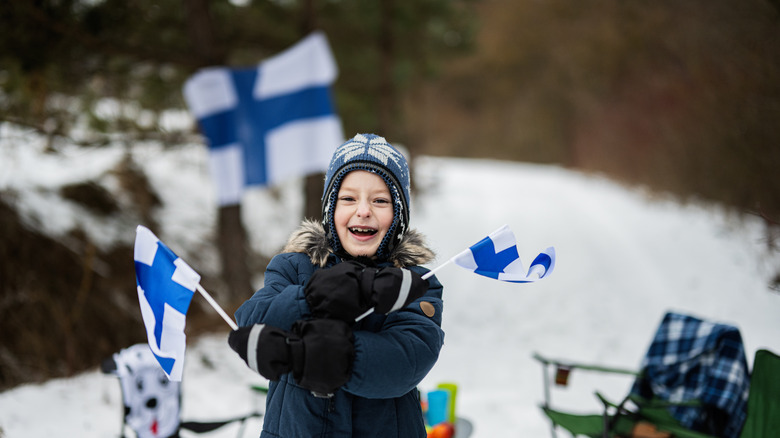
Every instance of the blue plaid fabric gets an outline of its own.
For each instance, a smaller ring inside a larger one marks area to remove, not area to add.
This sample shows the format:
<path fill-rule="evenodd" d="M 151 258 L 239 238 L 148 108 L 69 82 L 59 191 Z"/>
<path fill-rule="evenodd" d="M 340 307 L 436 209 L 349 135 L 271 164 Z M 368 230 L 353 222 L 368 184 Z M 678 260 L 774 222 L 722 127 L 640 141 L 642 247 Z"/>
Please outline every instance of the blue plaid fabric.
<path fill-rule="evenodd" d="M 677 406 L 670 408 L 671 413 L 681 424 L 689 429 L 721 437 L 738 437 L 746 417 L 750 380 L 743 344 L 739 330 L 733 326 L 709 322 L 690 316 L 670 312 L 665 315 L 642 363 L 643 377 L 636 380 L 631 392 L 646 399 L 655 398 L 672 402 L 699 401 L 699 406 Z"/>

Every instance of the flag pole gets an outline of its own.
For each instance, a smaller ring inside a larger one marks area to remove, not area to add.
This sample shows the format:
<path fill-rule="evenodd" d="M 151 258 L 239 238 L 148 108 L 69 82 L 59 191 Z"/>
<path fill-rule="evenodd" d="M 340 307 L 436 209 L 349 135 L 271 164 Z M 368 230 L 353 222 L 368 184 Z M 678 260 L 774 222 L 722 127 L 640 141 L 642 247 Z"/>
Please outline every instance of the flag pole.
<path fill-rule="evenodd" d="M 438 271 L 445 266 L 452 262 L 461 255 L 470 251 L 471 250 L 467 249 L 463 251 L 462 251 L 449 259 L 443 263 L 426 273 L 426 274 L 422 275 L 422 280 L 426 280 L 432 276 Z"/>
<path fill-rule="evenodd" d="M 362 314 L 355 319 L 355 322 L 358 322 L 368 316 L 375 311 L 375 307 L 372 307 Z"/>
<path fill-rule="evenodd" d="M 207 301 L 220 315 L 234 331 L 238 329 L 237 324 L 229 318 L 229 317 L 219 305 L 203 287 L 198 283 L 196 287 L 198 291 Z"/>
<path fill-rule="evenodd" d="M 448 260 L 421 276 L 422 280 L 426 280 L 432 276 L 438 271 L 445 266 L 454 261 L 457 257 L 466 252 L 470 250 L 468 248 L 460 253 L 452 257 Z M 362 314 L 358 316 L 355 320 L 355 322 L 358 322 L 371 314 L 376 310 L 372 307 Z"/>
<path fill-rule="evenodd" d="M 420 277 L 424 280 L 426 280 L 432 276 L 438 271 L 445 266 L 452 262 L 457 256 L 455 256 L 446 261 L 428 272 Z"/>

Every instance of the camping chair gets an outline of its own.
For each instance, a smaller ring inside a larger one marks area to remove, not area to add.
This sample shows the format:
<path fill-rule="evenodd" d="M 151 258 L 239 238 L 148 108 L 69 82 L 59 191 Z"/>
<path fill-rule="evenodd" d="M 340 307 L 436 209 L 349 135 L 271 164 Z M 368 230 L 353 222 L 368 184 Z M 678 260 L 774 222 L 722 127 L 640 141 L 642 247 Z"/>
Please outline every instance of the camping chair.
<path fill-rule="evenodd" d="M 614 436 L 660 438 L 669 437 L 663 433 L 674 431 L 674 436 L 681 438 L 704 438 L 704 435 L 688 431 L 681 427 L 666 409 L 668 404 L 655 401 L 651 403 L 632 395 L 627 396 L 618 405 L 597 392 L 595 395 L 603 405 L 603 412 L 595 414 L 573 414 L 553 409 L 550 402 L 549 369 L 555 368 L 555 385 L 564 386 L 568 385 L 568 376 L 576 370 L 622 375 L 638 378 L 641 374 L 632 370 L 580 363 L 559 361 L 546 358 L 538 354 L 532 356 L 543 365 L 543 372 L 545 400 L 541 408 L 552 424 L 551 432 L 553 437 L 557 437 L 557 427 L 567 430 L 573 436 L 585 436 L 595 438 L 605 438 Z"/>
<path fill-rule="evenodd" d="M 736 327 L 708 322 L 686 315 L 667 313 L 662 322 L 638 372 L 599 366 L 553 361 L 538 355 L 533 356 L 543 365 L 545 382 L 545 402 L 542 409 L 552 422 L 553 437 L 558 425 L 574 434 L 594 437 L 621 436 L 632 436 L 632 430 L 639 425 L 651 424 L 659 431 L 664 431 L 678 437 L 701 437 L 710 435 L 737 438 L 746 417 L 750 381 L 740 335 Z M 635 376 L 635 382 L 628 396 L 617 405 L 596 394 L 605 406 L 601 415 L 577 415 L 556 411 L 550 407 L 547 368 L 551 365 L 558 369 L 556 380 L 559 384 L 566 384 L 562 376 L 576 368 Z"/>
<path fill-rule="evenodd" d="M 663 404 L 658 402 L 654 405 L 638 400 L 640 406 L 636 412 L 622 408 L 620 417 L 615 415 L 619 407 L 609 402 L 597 393 L 597 397 L 605 404 L 604 413 L 588 415 L 570 414 L 549 408 L 549 396 L 547 396 L 542 409 L 555 425 L 559 425 L 575 436 L 579 435 L 597 438 L 605 436 L 604 429 L 609 433 L 630 436 L 633 429 L 639 424 L 646 422 L 656 425 L 657 430 L 670 433 L 676 438 L 709 437 L 706 435 L 691 431 L 681 426 L 671 415 Z M 763 438 L 774 436 L 780 428 L 780 395 L 780 356 L 761 348 L 756 352 L 753 367 L 747 407 L 747 415 L 739 438 Z M 575 368 L 630 374 L 634 372 L 595 366 L 558 362 L 535 355 L 534 357 L 546 366 L 560 366 L 569 371 Z M 630 395 L 628 400 L 634 397 Z"/>
<path fill-rule="evenodd" d="M 780 356 L 762 348 L 756 352 L 753 367 L 747 410 L 747 416 L 741 433 L 740 438 L 758 438 L 776 436 L 780 430 L 780 381 Z"/>
<path fill-rule="evenodd" d="M 103 373 L 115 375 L 119 378 L 124 406 L 124 411 L 121 435 L 124 438 L 126 426 L 130 427 L 138 438 L 178 438 L 180 430 L 186 430 L 198 434 L 213 431 L 231 423 L 240 422 L 240 427 L 237 436 L 242 436 L 246 420 L 253 417 L 261 417 L 260 413 L 251 413 L 247 415 L 226 420 L 205 422 L 189 421 L 181 421 L 180 415 L 181 397 L 181 382 L 170 381 L 159 366 L 147 344 L 137 344 L 122 350 L 102 362 L 101 369 Z"/>

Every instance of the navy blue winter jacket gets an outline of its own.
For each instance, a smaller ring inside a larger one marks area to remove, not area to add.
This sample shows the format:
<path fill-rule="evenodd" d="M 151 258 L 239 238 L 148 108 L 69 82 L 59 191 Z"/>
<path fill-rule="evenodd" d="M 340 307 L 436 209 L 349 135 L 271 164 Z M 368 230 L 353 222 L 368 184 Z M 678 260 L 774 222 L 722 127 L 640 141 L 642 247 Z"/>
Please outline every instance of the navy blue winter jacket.
<path fill-rule="evenodd" d="M 429 290 L 423 297 L 404 308 L 388 315 L 372 314 L 354 325 L 355 357 L 349 381 L 329 399 L 315 397 L 307 390 L 298 386 L 290 373 L 270 384 L 261 438 L 280 437 L 381 437 L 410 438 L 426 436 L 417 390 L 417 386 L 436 363 L 445 336 L 441 329 L 442 313 L 442 286 L 434 276 L 429 281 Z M 312 317 L 304 295 L 304 287 L 315 270 L 340 262 L 339 257 L 323 251 L 322 245 L 328 242 L 321 227 L 313 222 L 305 222 L 301 229 L 292 237 L 285 250 L 293 250 L 275 256 L 267 267 L 263 287 L 241 306 L 235 313 L 238 324 L 244 326 L 261 323 L 289 330 L 295 321 Z M 424 267 L 404 265 L 410 261 L 430 261 L 432 254 L 422 243 L 421 236 L 412 230 L 407 234 L 387 263 L 404 266 L 421 274 L 428 272 Z"/>

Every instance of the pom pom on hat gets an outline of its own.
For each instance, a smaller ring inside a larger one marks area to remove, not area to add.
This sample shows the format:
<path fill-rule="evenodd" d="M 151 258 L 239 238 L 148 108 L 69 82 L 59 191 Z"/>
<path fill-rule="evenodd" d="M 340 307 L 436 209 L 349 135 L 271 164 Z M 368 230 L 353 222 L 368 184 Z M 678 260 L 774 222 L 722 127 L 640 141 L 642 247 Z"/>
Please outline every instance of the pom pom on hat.
<path fill-rule="evenodd" d="M 337 252 L 342 249 L 333 223 L 333 213 L 341 183 L 346 174 L 354 170 L 365 170 L 379 175 L 386 183 L 392 196 L 394 213 L 393 222 L 377 251 L 378 258 L 386 258 L 401 239 L 406 231 L 409 222 L 410 182 L 409 169 L 406 157 L 382 137 L 372 134 L 358 134 L 340 146 L 335 150 L 326 174 L 322 202 L 322 221 L 332 248 Z"/>

